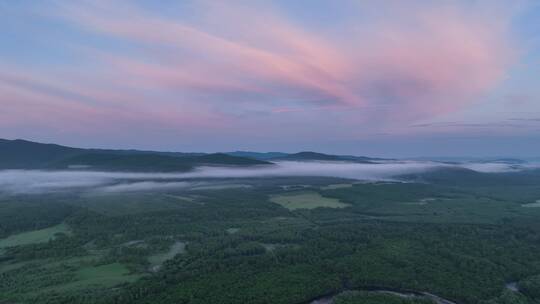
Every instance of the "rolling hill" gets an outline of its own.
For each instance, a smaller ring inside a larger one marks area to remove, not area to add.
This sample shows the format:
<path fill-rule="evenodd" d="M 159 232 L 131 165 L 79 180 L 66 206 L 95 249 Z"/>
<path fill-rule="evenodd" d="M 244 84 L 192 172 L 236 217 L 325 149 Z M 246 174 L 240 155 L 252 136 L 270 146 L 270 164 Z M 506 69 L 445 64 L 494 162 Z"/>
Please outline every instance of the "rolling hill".
<path fill-rule="evenodd" d="M 381 159 L 376 159 L 372 158 L 359 156 L 339 155 L 333 155 L 307 151 L 302 152 L 271 158 L 268 160 L 276 160 L 299 161 L 344 161 L 360 163 L 372 163 L 375 161 Z"/>
<path fill-rule="evenodd" d="M 244 157 L 229 155 L 221 153 L 207 154 L 199 153 L 156 152 L 150 151 L 128 150 L 86 149 L 69 147 L 53 144 L 45 144 L 22 140 L 10 140 L 0 139 L 0 169 L 74 169 L 118 171 L 188 171 L 197 166 L 208 165 L 246 166 L 271 164 L 270 162 Z"/>
<path fill-rule="evenodd" d="M 79 154 L 85 150 L 82 149 L 67 147 L 54 144 L 45 144 L 21 140 L 10 140 L 0 139 L 0 168 L 5 169 L 18 169 L 41 168 L 48 164 Z"/>
<path fill-rule="evenodd" d="M 252 159 L 265 160 L 275 159 L 280 157 L 284 157 L 288 155 L 290 155 L 289 154 L 281 152 L 260 152 L 240 151 L 236 151 L 232 152 L 227 152 L 226 154 L 234 156 L 252 158 Z"/>

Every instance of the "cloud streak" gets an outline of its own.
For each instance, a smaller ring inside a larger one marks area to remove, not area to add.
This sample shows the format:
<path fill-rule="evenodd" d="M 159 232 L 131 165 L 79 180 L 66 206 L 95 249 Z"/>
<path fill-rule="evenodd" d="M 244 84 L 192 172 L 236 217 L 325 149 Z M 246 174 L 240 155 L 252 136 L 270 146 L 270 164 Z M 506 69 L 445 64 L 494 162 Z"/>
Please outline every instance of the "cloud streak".
<path fill-rule="evenodd" d="M 399 108 L 407 108 L 416 119 L 452 111 L 472 101 L 480 94 L 484 93 L 501 80 L 512 59 L 513 51 L 506 33 L 508 19 L 498 15 L 486 16 L 483 12 L 465 11 L 470 8 L 457 6 L 423 7 L 417 12 L 400 7 L 391 11 L 397 21 L 387 20 L 368 25 L 366 29 L 340 33 L 348 39 L 337 39 L 316 34 L 302 28 L 264 7 L 212 4 L 208 18 L 217 23 L 226 24 L 230 31 L 213 29 L 201 22 L 194 24 L 151 14 L 131 6 L 92 5 L 70 5 L 64 8 L 64 16 L 88 30 L 150 47 L 152 61 L 161 63 L 145 63 L 143 58 L 108 59 L 108 63 L 117 66 L 121 74 L 135 76 L 139 82 L 165 88 L 234 96 L 251 95 L 280 95 L 307 100 L 317 99 L 347 106 L 359 106 L 375 103 L 390 103 Z M 180 55 L 163 54 L 162 47 L 169 47 Z"/>
<path fill-rule="evenodd" d="M 0 64 L 0 104 L 7 110 L 0 116 L 5 126 L 21 125 L 25 112 L 36 118 L 30 122 L 36 128 L 62 129 L 65 124 L 71 132 L 106 136 L 110 129 L 119 130 L 117 136 L 135 129 L 148 133 L 149 126 L 174 134 L 196 137 L 199 130 L 232 138 L 238 134 L 279 138 L 289 136 L 288 128 L 295 128 L 297 133 L 310 134 L 314 128 L 323 133 L 330 128 L 338 128 L 345 138 L 354 138 L 358 132 L 375 133 L 390 130 L 415 131 L 401 126 L 449 114 L 466 108 L 496 87 L 505 77 L 520 53 L 519 46 L 509 36 L 514 9 L 488 10 L 484 7 L 458 1 L 435 5 L 392 2 L 385 5 L 367 2 L 353 8 L 345 27 L 311 26 L 291 16 L 285 9 L 258 2 L 203 2 L 171 8 L 171 13 L 136 5 L 132 2 L 80 1 L 76 2 L 55 2 L 41 17 L 72 28 L 85 42 L 67 38 L 59 42 L 62 48 L 69 51 L 80 64 L 74 69 L 67 65 L 55 72 L 23 69 Z M 324 121 L 329 112 L 335 116 L 331 124 Z M 266 128 L 262 135 L 252 132 L 257 127 Z M 372 12 L 385 10 L 385 19 Z M 77 129 L 77 121 L 85 124 Z"/>

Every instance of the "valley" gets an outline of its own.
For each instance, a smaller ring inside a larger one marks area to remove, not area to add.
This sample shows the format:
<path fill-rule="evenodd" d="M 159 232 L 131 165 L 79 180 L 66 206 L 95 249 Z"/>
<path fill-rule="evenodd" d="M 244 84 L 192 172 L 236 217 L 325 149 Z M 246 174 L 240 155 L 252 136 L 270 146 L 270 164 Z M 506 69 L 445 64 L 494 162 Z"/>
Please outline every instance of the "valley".
<path fill-rule="evenodd" d="M 164 303 L 261 303 L 302 304 L 306 303 L 441 304 L 534 304 L 540 302 L 540 224 L 540 208 L 534 208 L 540 195 L 540 170 L 523 165 L 494 172 L 483 172 L 465 168 L 468 164 L 407 163 L 379 159 L 370 163 L 345 160 L 276 161 L 262 166 L 240 165 L 235 162 L 226 166 L 200 166 L 186 172 L 136 172 L 109 170 L 0 170 L 0 299 L 9 303 L 155 304 Z"/>

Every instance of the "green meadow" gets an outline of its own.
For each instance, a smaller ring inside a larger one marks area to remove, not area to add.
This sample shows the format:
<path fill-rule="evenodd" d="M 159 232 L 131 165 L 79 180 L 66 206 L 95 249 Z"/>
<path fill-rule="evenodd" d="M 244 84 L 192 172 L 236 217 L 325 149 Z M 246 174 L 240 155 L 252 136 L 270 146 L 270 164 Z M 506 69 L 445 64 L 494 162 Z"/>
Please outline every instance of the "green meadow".
<path fill-rule="evenodd" d="M 303 209 L 313 209 L 322 207 L 327 208 L 344 208 L 350 205 L 343 203 L 338 199 L 325 197 L 316 192 L 300 192 L 298 193 L 290 193 L 279 195 L 275 195 L 271 196 L 270 201 L 280 205 L 290 210 Z"/>
<path fill-rule="evenodd" d="M 7 247 L 17 246 L 40 243 L 45 243 L 49 241 L 54 239 L 58 234 L 70 235 L 71 231 L 69 227 L 65 224 L 58 224 L 58 225 L 51 227 L 43 229 L 31 231 L 15 234 L 3 239 L 0 239 L 0 249 Z"/>

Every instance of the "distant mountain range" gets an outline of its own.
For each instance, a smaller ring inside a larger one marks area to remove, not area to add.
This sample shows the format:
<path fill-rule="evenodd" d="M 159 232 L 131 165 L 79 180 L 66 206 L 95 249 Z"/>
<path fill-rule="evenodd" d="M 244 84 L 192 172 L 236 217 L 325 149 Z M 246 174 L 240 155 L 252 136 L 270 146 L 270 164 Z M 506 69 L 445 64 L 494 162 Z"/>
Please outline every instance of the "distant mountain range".
<path fill-rule="evenodd" d="M 374 158 L 366 157 L 362 156 L 342 155 L 336 155 L 326 154 L 308 151 L 301 152 L 297 153 L 269 152 L 264 153 L 256 152 L 236 151 L 238 152 L 228 152 L 227 154 L 235 156 L 247 157 L 255 159 L 270 161 L 343 161 L 361 163 L 373 163 L 379 161 L 386 160 L 390 159 Z"/>
<path fill-rule="evenodd" d="M 290 154 L 279 152 L 269 152 L 265 153 L 244 151 L 240 151 L 225 153 L 192 153 L 127 150 L 95 149 L 85 149 L 33 142 L 19 139 L 15 140 L 0 139 L 0 169 L 76 169 L 116 171 L 170 171 L 188 171 L 198 166 L 208 165 L 237 166 L 271 165 L 273 161 L 342 161 L 362 163 L 371 163 L 377 160 L 372 158 L 352 156 L 332 155 L 313 152 L 302 152 Z"/>
<path fill-rule="evenodd" d="M 254 159 L 265 160 L 275 159 L 281 157 L 289 155 L 290 154 L 279 152 L 258 152 L 240 151 L 236 151 L 234 152 L 227 152 L 228 155 L 236 156 L 241 157 L 245 157 Z"/>
<path fill-rule="evenodd" d="M 45 144 L 18 139 L 14 140 L 0 139 L 0 169 L 27 169 L 60 170 L 73 169 L 84 170 L 121 171 L 148 172 L 175 172 L 189 171 L 198 166 L 242 166 L 271 165 L 275 162 L 282 161 L 316 161 L 347 162 L 369 164 L 373 164 L 392 160 L 386 159 L 347 155 L 333 155 L 307 151 L 296 153 L 239 151 L 223 153 L 188 153 L 130 150 L 94 149 L 75 148 L 53 144 Z M 507 158 L 476 160 L 475 163 L 501 163 L 518 165 L 527 162 L 519 159 Z M 431 160 L 445 163 L 464 163 L 468 161 L 449 159 Z"/>
<path fill-rule="evenodd" d="M 504 157 L 413 157 L 408 160 L 427 161 L 431 161 L 445 163 L 465 163 L 469 162 L 480 163 L 493 163 L 516 164 L 523 164 L 532 161 L 540 161 L 540 158 L 529 157 L 521 159 L 520 158 Z"/>
<path fill-rule="evenodd" d="M 375 163 L 373 162 L 379 159 L 375 159 L 366 157 L 357 156 L 341 155 L 332 155 L 306 151 L 292 154 L 288 154 L 275 157 L 269 160 L 282 160 L 293 161 L 344 161 L 360 163 Z"/>

